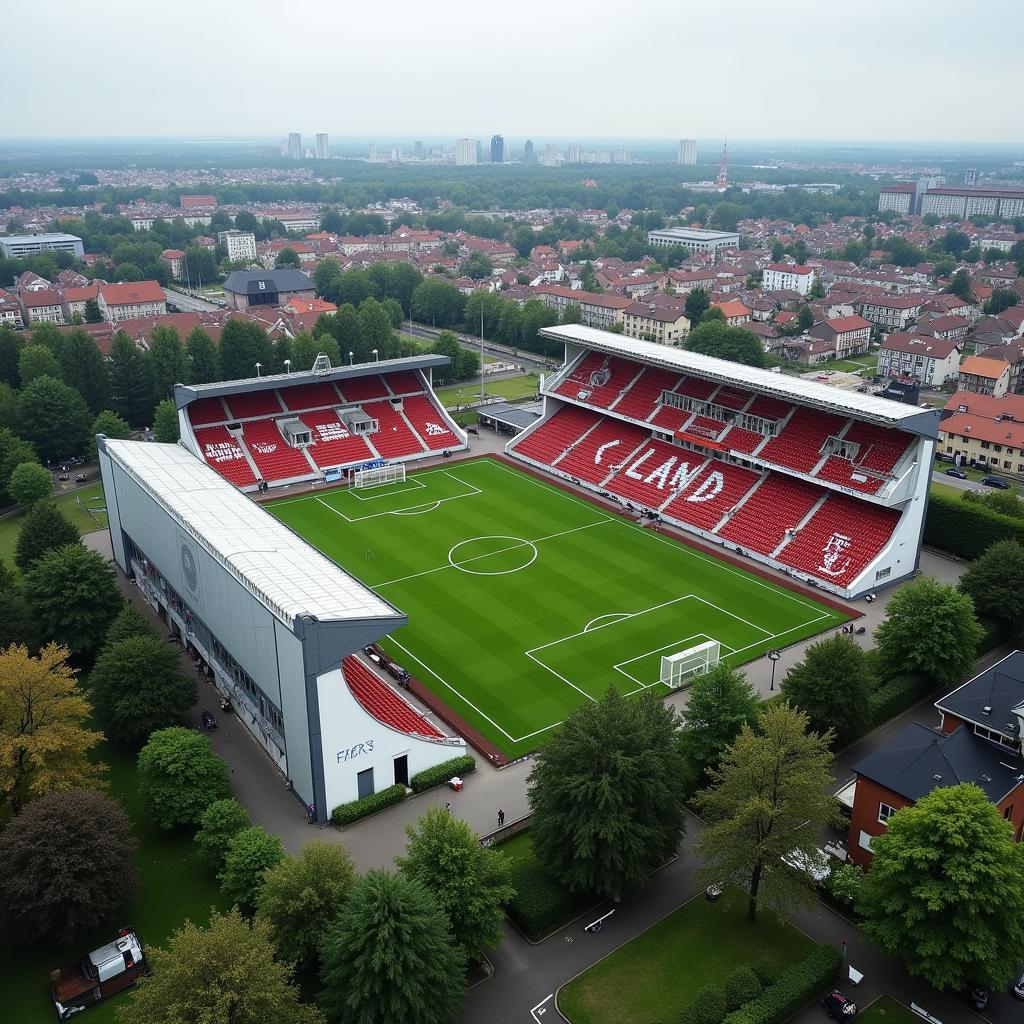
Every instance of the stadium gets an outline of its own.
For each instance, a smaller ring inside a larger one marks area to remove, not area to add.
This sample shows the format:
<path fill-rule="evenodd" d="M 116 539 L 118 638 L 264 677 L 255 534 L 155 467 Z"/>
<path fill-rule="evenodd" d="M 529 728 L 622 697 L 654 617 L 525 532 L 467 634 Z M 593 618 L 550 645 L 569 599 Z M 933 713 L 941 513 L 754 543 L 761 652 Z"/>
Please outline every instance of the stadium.
<path fill-rule="evenodd" d="M 430 372 L 447 358 L 429 355 L 332 369 L 323 359 L 309 372 L 175 389 L 182 442 L 170 445 L 100 439 L 100 457 L 116 561 L 241 711 L 240 718 L 320 822 L 337 804 L 369 794 L 462 753 L 467 740 L 499 767 L 536 749 L 572 708 L 615 685 L 623 692 L 669 694 L 718 659 L 737 666 L 838 625 L 856 614 L 845 602 L 913 575 L 917 569 L 937 413 L 576 325 L 543 331 L 566 348 L 564 366 L 542 384 L 543 412 L 496 455 L 480 457 L 434 395 Z"/>

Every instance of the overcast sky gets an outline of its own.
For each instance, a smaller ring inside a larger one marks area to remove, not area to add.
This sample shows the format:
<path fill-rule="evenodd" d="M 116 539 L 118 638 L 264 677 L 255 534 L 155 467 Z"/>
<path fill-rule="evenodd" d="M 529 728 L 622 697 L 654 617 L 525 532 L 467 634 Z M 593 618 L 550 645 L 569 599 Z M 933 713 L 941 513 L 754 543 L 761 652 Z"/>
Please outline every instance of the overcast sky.
<path fill-rule="evenodd" d="M 8 43 L 0 72 L 5 104 L 3 137 L 280 136 L 291 130 L 388 138 L 503 134 L 556 141 L 584 138 L 721 138 L 1024 141 L 1021 0 L 989 0 L 978 8 L 958 0 L 615 0 L 308 0 L 302 3 L 279 0 L 35 0 L 7 5 L 0 17 Z"/>

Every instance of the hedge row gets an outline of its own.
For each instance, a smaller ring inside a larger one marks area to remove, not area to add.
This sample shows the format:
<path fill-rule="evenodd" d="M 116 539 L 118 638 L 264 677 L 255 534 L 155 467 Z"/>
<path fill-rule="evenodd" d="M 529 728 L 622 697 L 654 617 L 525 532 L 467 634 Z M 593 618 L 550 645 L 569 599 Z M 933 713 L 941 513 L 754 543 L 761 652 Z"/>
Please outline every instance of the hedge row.
<path fill-rule="evenodd" d="M 924 676 L 909 673 L 895 675 L 882 683 L 869 698 L 869 728 L 878 726 L 904 711 L 930 693 L 935 687 L 934 682 Z"/>
<path fill-rule="evenodd" d="M 543 870 L 540 864 L 532 856 L 509 860 L 509 881 L 515 891 L 515 895 L 507 907 L 508 916 L 530 940 L 537 941 L 574 918 L 596 902 L 596 897 L 571 893 Z"/>
<path fill-rule="evenodd" d="M 400 784 L 396 784 L 364 798 L 337 806 L 332 812 L 331 819 L 334 824 L 340 826 L 348 825 L 371 814 L 403 801 L 406 797 L 406 787 Z"/>
<path fill-rule="evenodd" d="M 411 778 L 411 787 L 415 793 L 420 793 L 435 786 L 445 783 L 454 776 L 461 777 L 474 771 L 476 767 L 476 760 L 471 755 L 462 755 L 417 773 Z"/>
<path fill-rule="evenodd" d="M 929 497 L 924 543 L 965 559 L 977 559 L 993 544 L 1001 540 L 1012 539 L 1024 543 L 1024 520 L 1003 515 L 977 503 L 933 493 Z"/>
<path fill-rule="evenodd" d="M 821 944 L 805 959 L 786 970 L 754 1000 L 725 1017 L 724 1024 L 782 1024 L 809 1002 L 817 997 L 837 980 L 841 964 L 841 956 L 835 948 Z"/>

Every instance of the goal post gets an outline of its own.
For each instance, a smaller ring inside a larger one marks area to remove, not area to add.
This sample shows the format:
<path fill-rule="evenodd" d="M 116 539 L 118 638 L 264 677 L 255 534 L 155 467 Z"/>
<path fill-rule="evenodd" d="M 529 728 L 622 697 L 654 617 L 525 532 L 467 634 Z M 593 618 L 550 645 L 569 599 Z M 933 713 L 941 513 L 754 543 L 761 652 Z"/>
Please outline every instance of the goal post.
<path fill-rule="evenodd" d="M 367 488 L 389 484 L 406 482 L 406 468 L 405 463 L 359 468 L 355 469 L 353 475 L 353 488 Z"/>
<path fill-rule="evenodd" d="M 713 640 L 709 640 L 703 643 L 671 655 L 663 656 L 661 660 L 661 674 L 660 681 L 673 689 L 679 689 L 687 685 L 696 676 L 705 674 L 720 661 L 720 642 Z"/>

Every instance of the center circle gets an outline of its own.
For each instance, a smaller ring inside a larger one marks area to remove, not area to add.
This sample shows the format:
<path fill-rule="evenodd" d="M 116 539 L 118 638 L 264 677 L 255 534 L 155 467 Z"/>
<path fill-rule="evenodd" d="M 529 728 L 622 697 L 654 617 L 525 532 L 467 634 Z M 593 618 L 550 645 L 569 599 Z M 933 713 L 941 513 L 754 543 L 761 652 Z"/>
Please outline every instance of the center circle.
<path fill-rule="evenodd" d="M 491 535 L 467 539 L 453 546 L 448 553 L 448 561 L 455 568 L 468 574 L 486 576 L 493 576 L 514 573 L 526 568 L 534 562 L 538 556 L 537 548 L 532 542 L 516 537 L 500 535 Z M 477 566 L 485 563 L 486 558 L 508 555 L 522 563 L 495 570 L 488 570 Z M 514 552 L 522 552 L 522 556 L 518 559 L 513 556 Z M 475 552 L 469 545 L 477 545 L 479 549 Z"/>

